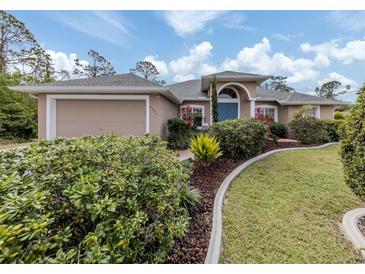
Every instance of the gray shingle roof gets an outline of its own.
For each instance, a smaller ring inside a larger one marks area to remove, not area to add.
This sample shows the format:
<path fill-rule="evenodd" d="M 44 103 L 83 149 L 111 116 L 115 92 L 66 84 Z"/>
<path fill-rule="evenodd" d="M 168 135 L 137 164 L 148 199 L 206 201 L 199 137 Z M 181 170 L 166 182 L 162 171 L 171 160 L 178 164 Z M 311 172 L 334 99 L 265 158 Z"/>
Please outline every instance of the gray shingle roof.
<path fill-rule="evenodd" d="M 278 101 L 282 104 L 290 105 L 291 104 L 340 104 L 347 103 L 342 101 L 331 99 L 324 98 L 316 96 L 303 93 L 296 92 L 292 93 L 269 90 L 259 86 L 256 91 L 257 100 L 262 101 L 266 101 L 264 100 L 270 101 L 275 100 L 273 101 Z"/>
<path fill-rule="evenodd" d="M 147 80 L 139 76 L 135 75 L 131 73 L 125 74 L 120 74 L 108 76 L 100 76 L 93 78 L 71 79 L 72 80 L 59 81 L 43 84 L 34 84 L 40 86 L 59 86 L 66 87 L 71 86 L 69 87 L 82 86 L 110 86 L 133 87 L 160 87 L 159 85 L 149 80 Z"/>
<path fill-rule="evenodd" d="M 202 92 L 201 89 L 201 79 L 193 79 L 195 80 L 190 80 L 173 84 L 167 86 L 168 90 L 169 89 L 173 95 L 181 100 L 189 98 L 192 99 L 192 98 L 197 99 L 208 98 L 208 96 L 206 92 Z"/>

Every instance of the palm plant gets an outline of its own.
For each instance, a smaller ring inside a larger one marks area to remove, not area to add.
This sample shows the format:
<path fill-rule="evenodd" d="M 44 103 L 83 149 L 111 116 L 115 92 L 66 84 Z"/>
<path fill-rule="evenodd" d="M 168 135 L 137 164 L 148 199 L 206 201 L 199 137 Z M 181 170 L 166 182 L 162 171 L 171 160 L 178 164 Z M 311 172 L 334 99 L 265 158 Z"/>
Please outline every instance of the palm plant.
<path fill-rule="evenodd" d="M 203 164 L 203 165 L 207 166 L 215 159 L 219 158 L 223 154 L 221 150 L 220 149 L 219 143 L 216 138 L 215 136 L 211 136 L 202 134 L 200 134 L 191 140 L 190 149 L 193 153 L 194 154 L 196 159 L 200 160 Z"/>

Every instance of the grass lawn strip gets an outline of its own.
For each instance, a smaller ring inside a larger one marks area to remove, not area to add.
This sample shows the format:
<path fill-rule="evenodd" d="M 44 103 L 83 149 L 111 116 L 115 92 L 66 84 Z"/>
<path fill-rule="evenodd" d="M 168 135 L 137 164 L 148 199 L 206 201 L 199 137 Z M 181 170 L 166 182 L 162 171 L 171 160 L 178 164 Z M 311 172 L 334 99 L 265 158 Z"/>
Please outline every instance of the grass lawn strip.
<path fill-rule="evenodd" d="M 222 262 L 227 263 L 354 263 L 362 261 L 341 233 L 338 226 L 345 212 L 351 209 L 362 206 L 361 201 L 352 193 L 343 180 L 342 168 L 337 155 L 338 146 L 331 146 L 325 149 L 284 152 L 272 156 L 251 166 L 239 177 L 233 182 L 227 194 L 224 209 L 224 230 Z"/>

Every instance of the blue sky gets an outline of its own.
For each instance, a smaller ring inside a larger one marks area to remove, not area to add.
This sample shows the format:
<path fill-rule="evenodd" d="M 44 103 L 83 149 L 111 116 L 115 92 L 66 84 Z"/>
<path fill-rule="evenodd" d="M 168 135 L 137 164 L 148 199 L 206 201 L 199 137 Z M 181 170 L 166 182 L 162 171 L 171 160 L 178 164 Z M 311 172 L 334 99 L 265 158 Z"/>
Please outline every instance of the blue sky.
<path fill-rule="evenodd" d="M 233 70 L 256 73 L 288 76 L 288 82 L 299 91 L 312 93 L 315 87 L 327 80 L 339 80 L 344 84 L 350 84 L 355 91 L 365 82 L 365 12 L 357 11 L 174 11 L 13 11 L 12 14 L 25 23 L 45 49 L 49 50 L 57 69 L 73 70 L 73 59 L 77 57 L 83 60 L 88 60 L 87 53 L 89 49 L 95 49 L 112 62 L 117 72 L 121 73 L 128 72 L 138 60 L 151 60 L 161 72 L 160 79 L 165 79 L 168 83 L 185 80 L 224 70 Z M 355 92 L 344 95 L 343 99 L 354 100 Z"/>

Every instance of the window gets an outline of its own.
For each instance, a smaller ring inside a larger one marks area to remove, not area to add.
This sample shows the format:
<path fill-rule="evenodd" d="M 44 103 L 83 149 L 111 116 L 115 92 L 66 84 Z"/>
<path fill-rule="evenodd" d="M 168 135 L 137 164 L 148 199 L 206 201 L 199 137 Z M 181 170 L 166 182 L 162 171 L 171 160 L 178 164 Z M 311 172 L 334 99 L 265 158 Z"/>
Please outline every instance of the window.
<path fill-rule="evenodd" d="M 226 88 L 222 89 L 219 93 L 218 97 L 221 98 L 237 98 L 237 94 L 236 93 L 233 89 L 229 88 Z"/>
<path fill-rule="evenodd" d="M 196 117 L 200 117 L 200 119 L 195 119 L 195 122 L 199 123 L 196 125 L 198 126 L 202 126 L 203 120 L 203 108 L 201 107 L 192 107 L 192 111 L 194 116 Z"/>
<path fill-rule="evenodd" d="M 266 116 L 270 116 L 276 123 L 278 120 L 278 108 L 275 106 L 263 105 L 259 105 L 257 106 L 256 107 L 256 117 L 257 115 L 258 114 Z"/>
<path fill-rule="evenodd" d="M 191 112 L 194 116 L 198 116 L 202 118 L 194 121 L 198 123 L 198 125 L 196 126 L 200 127 L 205 125 L 204 108 L 204 106 L 200 105 L 185 105 L 180 107 L 182 111 L 185 108 L 190 107 L 191 111 Z"/>
<path fill-rule="evenodd" d="M 314 117 L 319 118 L 319 108 L 320 107 L 316 106 L 312 108 L 309 113 L 310 115 L 310 116 Z"/>

